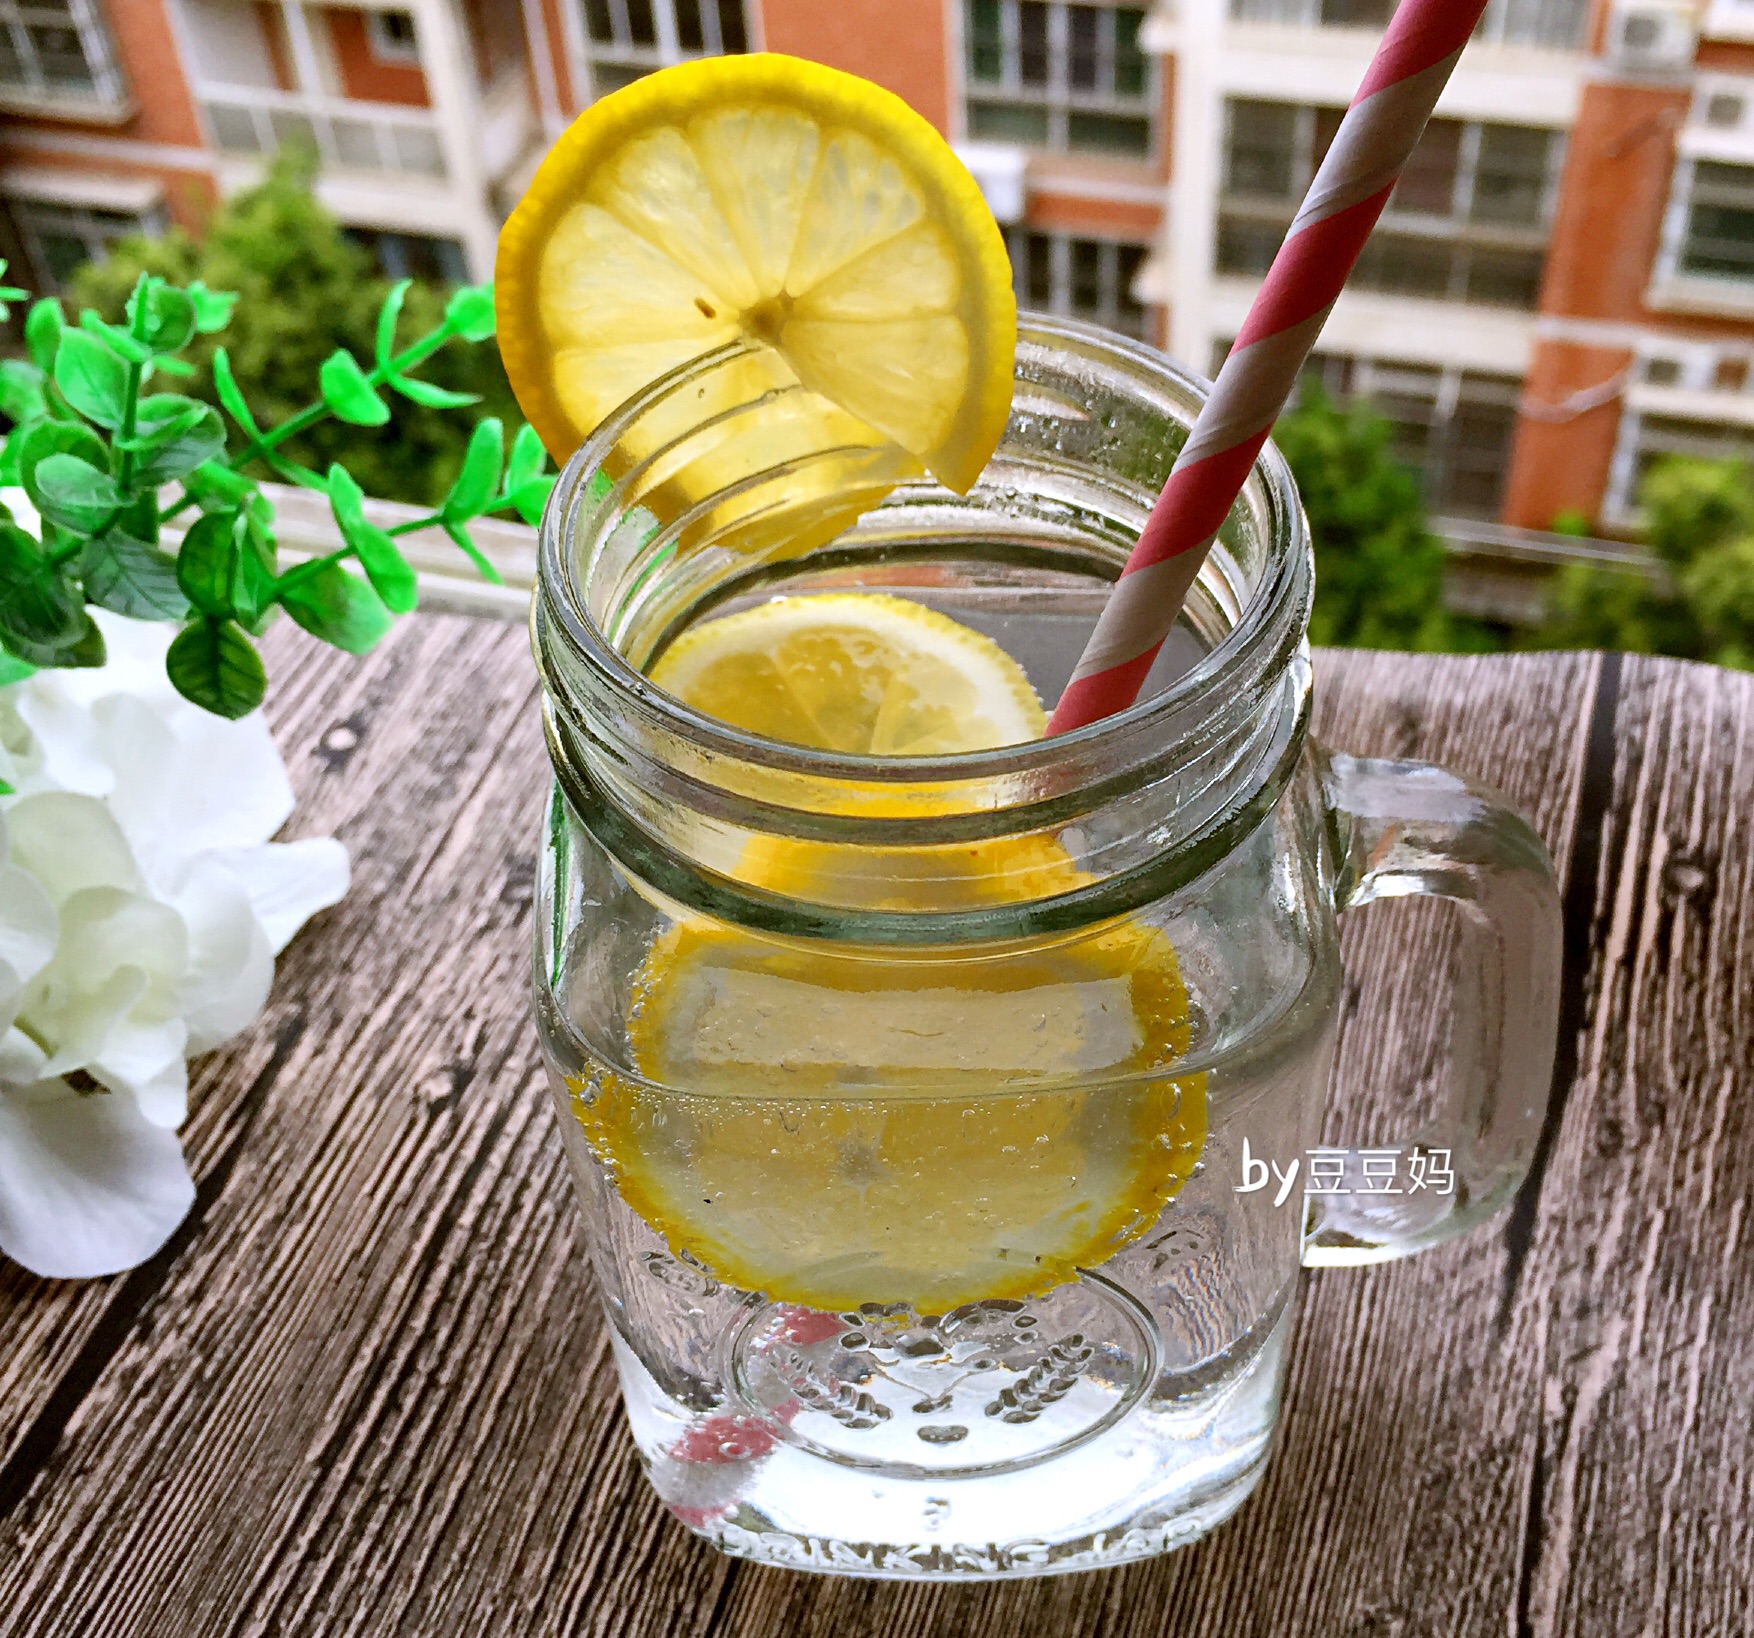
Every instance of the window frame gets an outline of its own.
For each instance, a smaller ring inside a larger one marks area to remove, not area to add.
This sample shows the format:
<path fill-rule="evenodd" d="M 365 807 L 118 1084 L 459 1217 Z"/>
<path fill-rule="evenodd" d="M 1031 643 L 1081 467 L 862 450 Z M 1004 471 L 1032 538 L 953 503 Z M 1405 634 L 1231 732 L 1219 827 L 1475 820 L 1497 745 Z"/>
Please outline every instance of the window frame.
<path fill-rule="evenodd" d="M 1148 241 L 1086 233 L 1067 233 L 1018 223 L 1003 229 L 1019 308 L 1092 322 L 1135 339 L 1152 342 L 1151 304 L 1134 301 L 1130 294 L 1132 281 L 1152 248 Z M 1095 307 L 1076 307 L 1073 265 L 1076 245 L 1097 246 L 1100 295 Z M 1046 306 L 1031 295 L 1030 280 L 1036 259 L 1031 241 L 1046 241 L 1050 258 Z M 1123 270 L 1126 252 L 1136 253 L 1131 274 Z"/>
<path fill-rule="evenodd" d="M 127 105 L 129 96 L 109 29 L 96 0 L 64 0 L 64 6 L 45 6 L 34 0 L 0 0 L 0 29 L 10 37 L 12 54 L 27 71 L 24 81 L 0 80 L 0 103 L 12 102 L 112 109 Z M 29 31 L 31 27 L 70 27 L 75 32 L 90 81 L 90 91 L 50 83 L 42 73 L 40 55 Z"/>
<path fill-rule="evenodd" d="M 1559 194 L 1568 136 L 1562 128 L 1505 121 L 1451 120 L 1458 132 L 1455 166 L 1449 185 L 1449 209 L 1441 211 L 1406 208 L 1392 195 L 1366 256 L 1379 259 L 1400 245 L 1404 254 L 1426 251 L 1445 260 L 1441 278 L 1425 291 L 1375 281 L 1368 258 L 1354 277 L 1354 287 L 1401 298 L 1535 311 Z M 1259 262 L 1258 244 L 1282 239 L 1318 168 L 1323 121 L 1337 126 L 1341 110 L 1331 105 L 1234 96 L 1226 98 L 1220 148 L 1221 170 L 1215 240 L 1214 272 L 1220 277 L 1261 277 L 1265 267 L 1226 266 L 1226 245 L 1253 233 L 1258 242 L 1254 254 L 1238 258 Z M 1546 139 L 1535 221 L 1528 222 L 1480 218 L 1482 156 L 1493 129 L 1539 133 Z M 1288 157 L 1289 188 L 1282 194 L 1249 193 L 1234 186 L 1238 120 L 1245 108 L 1291 113 L 1291 142 Z M 1527 302 L 1494 300 L 1479 293 L 1493 256 L 1539 257 L 1539 272 Z"/>
<path fill-rule="evenodd" d="M 1699 418 L 1628 401 L 1621 415 L 1603 506 L 1603 518 L 1614 526 L 1633 528 L 1640 523 L 1637 495 L 1645 462 L 1666 454 L 1702 455 L 1707 458 L 1740 457 L 1754 461 L 1754 422 Z M 1660 433 L 1654 446 L 1647 434 L 1649 422 L 1699 427 L 1699 436 L 1695 447 L 1663 447 L 1668 435 Z"/>
<path fill-rule="evenodd" d="M 721 10 L 722 0 L 686 0 L 696 6 L 702 28 L 702 48 L 698 51 L 682 46 L 675 0 L 634 0 L 650 7 L 655 41 L 649 45 L 635 41 L 631 20 L 629 0 L 569 0 L 576 8 L 585 63 L 593 99 L 659 69 L 715 55 L 744 54 L 756 49 L 751 0 L 733 0 L 740 11 L 744 44 L 740 52 L 728 52 L 724 45 Z M 598 5 L 607 13 L 613 38 L 606 42 L 595 37 L 591 13 Z"/>
<path fill-rule="evenodd" d="M 1474 41 L 1582 53 L 1588 50 L 1590 7 L 1589 0 L 1491 0 L 1474 34 Z M 1229 0 L 1228 15 L 1232 22 L 1272 23 L 1305 27 L 1350 29 L 1360 33 L 1380 31 L 1384 24 L 1328 22 L 1323 19 L 1324 0 Z M 1520 20 L 1532 9 L 1534 14 L 1525 22 Z M 1570 10 L 1562 25 L 1560 14 Z"/>
<path fill-rule="evenodd" d="M 972 140 L 1005 142 L 1040 151 L 1154 166 L 1162 156 L 1161 71 L 1156 55 L 1139 47 L 1144 79 L 1137 95 L 1114 91 L 1116 51 L 1112 22 L 1104 32 L 1104 44 L 1099 46 L 1099 61 L 1106 62 L 1111 90 L 1085 89 L 1071 86 L 1071 13 L 1075 10 L 1111 14 L 1124 10 L 1138 13 L 1141 31 L 1151 9 L 1145 0 L 1040 0 L 1047 12 L 1046 52 L 1048 81 L 1036 85 L 1021 80 L 1021 0 L 988 0 L 1000 9 L 1001 58 L 999 79 L 977 78 L 973 70 L 975 39 L 973 8 L 978 0 L 961 0 L 958 63 L 961 81 L 963 130 Z M 1070 134 L 1075 116 L 1143 121 L 1147 144 L 1141 149 L 1071 143 Z M 1046 137 L 1040 142 L 976 129 L 975 109 L 981 106 L 1039 109 L 1045 120 Z"/>
<path fill-rule="evenodd" d="M 23 253 L 34 274 L 33 287 L 37 295 L 50 296 L 64 293 L 68 287 L 56 274 L 44 250 L 44 234 L 54 232 L 81 239 L 87 248 L 86 262 L 102 262 L 115 242 L 138 235 L 155 235 L 163 231 L 166 219 L 161 205 L 140 212 L 54 200 L 8 196 L 2 201 Z"/>
<path fill-rule="evenodd" d="M 1391 454 L 1398 463 L 1416 471 L 1431 515 L 1475 520 L 1500 516 L 1526 381 L 1514 373 L 1317 349 L 1303 373 L 1304 381 L 1317 378 L 1335 404 L 1367 403 L 1397 430 Z M 1505 450 L 1471 465 L 1461 458 L 1470 446 L 1458 433 L 1458 416 L 1469 409 L 1508 409 L 1508 430 Z M 1401 432 L 1415 423 L 1387 412 L 1385 399 L 1427 403 L 1431 405 L 1423 456 L 1418 462 L 1408 459 Z M 1490 510 L 1477 510 L 1468 504 L 1458 507 L 1452 485 L 1458 477 L 1471 473 L 1495 473 L 1498 479 Z M 1432 389 L 1429 396 L 1419 389 L 1428 382 Z"/>
<path fill-rule="evenodd" d="M 413 12 L 404 8 L 369 8 L 366 13 L 366 31 L 369 48 L 374 59 L 381 63 L 403 66 L 420 66 L 421 60 L 418 21 Z M 387 19 L 392 16 L 407 17 L 411 30 L 411 38 L 405 43 L 395 38 L 389 31 Z"/>
<path fill-rule="evenodd" d="M 1654 281 L 1658 286 L 1675 285 L 1695 290 L 1716 289 L 1754 301 L 1754 257 L 1747 276 L 1689 268 L 1684 265 L 1694 213 L 1698 167 L 1702 164 L 1719 164 L 1748 172 L 1749 206 L 1754 209 L 1754 162 L 1706 154 L 1683 153 L 1677 157 L 1672 176 Z"/>

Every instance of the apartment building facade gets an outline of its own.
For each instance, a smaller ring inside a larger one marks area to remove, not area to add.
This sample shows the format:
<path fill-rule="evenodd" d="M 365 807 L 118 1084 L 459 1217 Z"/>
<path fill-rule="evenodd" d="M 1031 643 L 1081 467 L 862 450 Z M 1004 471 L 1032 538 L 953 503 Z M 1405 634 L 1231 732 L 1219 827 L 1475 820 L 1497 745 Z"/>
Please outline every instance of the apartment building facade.
<path fill-rule="evenodd" d="M 716 52 L 784 50 L 854 70 L 898 91 L 955 142 L 1002 222 L 1024 304 L 1094 319 L 1160 344 L 1204 371 L 1215 369 L 1361 74 L 1394 0 L 550 0 L 401 0 L 339 6 L 311 0 L 0 0 L 0 248 L 49 289 L 123 233 L 176 221 L 192 228 L 288 142 L 316 149 L 321 196 L 391 271 L 486 277 L 498 224 L 551 137 L 587 102 L 661 65 Z M 1543 528 L 1568 511 L 1615 529 L 1634 525 L 1639 473 L 1662 452 L 1754 453 L 1754 0 L 1495 0 L 1330 327 L 1315 367 L 1338 397 L 1368 397 L 1389 416 L 1436 512 Z"/>
<path fill-rule="evenodd" d="M 1321 341 L 1315 370 L 1336 397 L 1368 397 L 1395 422 L 1399 452 L 1421 470 L 1434 512 L 1544 529 L 1569 512 L 1611 531 L 1634 527 L 1640 475 L 1662 453 L 1754 454 L 1754 0 L 1493 0 Z M 1144 271 L 1145 293 L 1168 305 L 1170 350 L 1211 370 L 1223 355 L 1393 7 L 1392 0 L 1181 0 L 1155 8 L 1144 43 L 1174 66 L 1173 177 L 1163 241 Z"/>

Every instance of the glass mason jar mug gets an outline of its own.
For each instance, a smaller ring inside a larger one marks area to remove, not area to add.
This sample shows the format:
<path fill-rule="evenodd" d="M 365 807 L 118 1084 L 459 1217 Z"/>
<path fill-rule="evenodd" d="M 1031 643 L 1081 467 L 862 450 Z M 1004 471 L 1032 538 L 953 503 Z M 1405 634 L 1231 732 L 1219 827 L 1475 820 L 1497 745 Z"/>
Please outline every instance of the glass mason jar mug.
<path fill-rule="evenodd" d="M 1330 755 L 1309 740 L 1311 551 L 1289 472 L 1269 446 L 1240 497 L 1138 706 L 1055 740 L 933 759 L 842 756 L 755 737 L 688 709 L 642 675 L 683 630 L 754 601 L 860 588 L 913 599 L 992 636 L 1055 698 L 1202 400 L 1203 386 L 1148 349 L 1073 323 L 1024 320 L 1010 427 L 984 477 L 966 498 L 908 474 L 897 453 L 867 439 L 818 448 L 827 409 L 757 353 L 731 348 L 679 370 L 625 405 L 570 462 L 544 520 L 535 631 L 556 780 L 540 882 L 535 977 L 539 1021 L 634 1436 L 656 1490 L 677 1516 L 727 1551 L 773 1563 L 867 1575 L 975 1578 L 1099 1567 L 1193 1540 L 1238 1506 L 1262 1472 L 1278 1410 L 1302 1264 L 1379 1261 L 1452 1237 L 1493 1213 L 1520 1184 L 1541 1121 L 1554 1047 L 1560 925 L 1550 860 L 1529 827 L 1491 795 L 1438 768 Z M 1400 1135 L 1395 1193 L 1372 1187 L 1368 1156 L 1340 1156 L 1347 1192 L 1293 1193 L 1280 1180 L 1320 1138 L 1341 980 L 1335 914 L 1376 897 L 1450 897 L 1464 910 L 1446 1110 Z"/>

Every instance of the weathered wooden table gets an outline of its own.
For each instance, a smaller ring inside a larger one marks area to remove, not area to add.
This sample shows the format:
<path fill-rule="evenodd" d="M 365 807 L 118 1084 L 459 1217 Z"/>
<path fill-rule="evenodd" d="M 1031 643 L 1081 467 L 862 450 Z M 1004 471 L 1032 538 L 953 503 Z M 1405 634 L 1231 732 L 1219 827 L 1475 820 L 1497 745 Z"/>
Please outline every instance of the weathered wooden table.
<path fill-rule="evenodd" d="M 1437 758 L 1499 784 L 1534 816 L 1562 867 L 1567 961 L 1555 1102 L 1528 1187 L 1510 1214 L 1463 1242 L 1392 1267 L 1311 1275 L 1281 1445 L 1258 1494 L 1208 1542 L 1133 1569 L 982 1588 L 854 1582 L 755 1568 L 717 1556 L 668 1519 L 643 1484 L 627 1437 L 526 1007 L 526 952 L 536 821 L 547 781 L 522 630 L 422 615 L 362 664 L 276 633 L 274 714 L 301 799 L 293 830 L 341 835 L 356 858 L 356 888 L 288 951 L 264 1022 L 199 1069 L 187 1139 L 201 1188 L 193 1215 L 156 1261 L 106 1283 L 51 1285 L 0 1264 L 0 1628 L 8 1637 L 603 1634 L 659 1638 L 1312 1634 L 1327 1638 L 1551 1634 L 1693 1638 L 1754 1633 L 1754 676 L 1657 661 L 1575 656 L 1476 659 L 1325 654 L 1320 729 L 1338 747 Z M 1441 1062 L 1444 911 L 1399 905 L 1356 917 L 1332 1138 L 1434 1078 Z"/>

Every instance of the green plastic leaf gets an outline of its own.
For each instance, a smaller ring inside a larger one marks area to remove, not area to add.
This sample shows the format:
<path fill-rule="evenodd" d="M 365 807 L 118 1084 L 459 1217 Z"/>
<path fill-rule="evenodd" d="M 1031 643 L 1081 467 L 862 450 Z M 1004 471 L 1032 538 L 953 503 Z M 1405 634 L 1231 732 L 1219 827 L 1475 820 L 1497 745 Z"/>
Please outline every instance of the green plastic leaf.
<path fill-rule="evenodd" d="M 17 429 L 0 444 L 0 487 L 16 486 L 19 482 L 18 462 L 19 448 L 22 442 L 23 429 Z"/>
<path fill-rule="evenodd" d="M 398 614 L 411 612 L 418 603 L 417 576 L 392 537 L 368 526 L 367 532 L 354 542 L 355 550 L 373 588 L 391 612 Z"/>
<path fill-rule="evenodd" d="M 394 351 L 395 331 L 407 292 L 413 281 L 409 279 L 402 279 L 394 284 L 386 295 L 377 320 L 375 340 L 375 359 L 380 369 L 390 372 Z"/>
<path fill-rule="evenodd" d="M 241 718 L 259 706 L 266 692 L 266 674 L 259 654 L 247 636 L 232 621 L 203 616 L 191 622 L 172 642 L 166 656 L 166 671 L 174 687 L 184 697 L 212 713 L 228 719 Z"/>
<path fill-rule="evenodd" d="M 80 328 L 107 346 L 130 365 L 143 365 L 151 360 L 151 350 L 131 334 L 128 329 L 108 324 L 94 310 L 86 309 L 81 312 L 79 319 Z"/>
<path fill-rule="evenodd" d="M 149 545 L 157 546 L 159 542 L 160 520 L 157 495 L 150 493 L 137 496 L 133 501 L 125 501 L 111 527 Z"/>
<path fill-rule="evenodd" d="M 239 620 L 247 626 L 254 627 L 274 607 L 277 545 L 265 522 L 246 512 L 234 564 L 230 600 Z"/>
<path fill-rule="evenodd" d="M 202 464 L 184 478 L 185 487 L 202 503 L 229 506 L 241 504 L 256 490 L 253 482 L 219 461 L 210 461 Z"/>
<path fill-rule="evenodd" d="M 225 348 L 215 350 L 212 365 L 215 386 L 224 409 L 252 439 L 260 438 L 259 430 L 237 384 Z"/>
<path fill-rule="evenodd" d="M 33 363 L 45 373 L 53 369 L 60 337 L 65 324 L 59 301 L 54 298 L 41 298 L 31 307 L 24 326 L 27 349 Z"/>
<path fill-rule="evenodd" d="M 526 422 L 519 429 L 513 441 L 506 469 L 506 486 L 508 496 L 530 480 L 543 474 L 547 461 L 547 450 L 533 427 Z"/>
<path fill-rule="evenodd" d="M 137 465 L 134 476 L 137 484 L 154 488 L 182 477 L 222 455 L 225 449 L 225 430 L 219 415 L 211 406 L 198 405 L 158 427 L 147 437 L 143 460 Z"/>
<path fill-rule="evenodd" d="M 337 463 L 329 469 L 328 486 L 332 510 L 345 542 L 354 551 L 374 589 L 393 613 L 407 613 L 417 605 L 417 578 L 393 538 L 364 518 L 362 490 L 348 472 Z"/>
<path fill-rule="evenodd" d="M 339 348 L 324 361 L 319 373 L 319 384 L 324 403 L 339 418 L 352 424 L 366 426 L 384 425 L 390 418 L 390 410 L 350 352 Z"/>
<path fill-rule="evenodd" d="M 70 406 L 92 421 L 112 429 L 122 424 L 129 392 L 129 366 L 108 344 L 82 329 L 62 329 L 53 366 L 53 380 Z"/>
<path fill-rule="evenodd" d="M 126 307 L 132 333 L 154 353 L 167 354 L 178 352 L 193 339 L 197 331 L 196 306 L 189 293 L 161 279 L 147 276 L 142 278 Z"/>
<path fill-rule="evenodd" d="M 54 663 L 60 668 L 99 668 L 107 662 L 107 650 L 101 630 L 92 619 L 88 611 L 81 609 L 84 626 L 78 638 Z"/>
<path fill-rule="evenodd" d="M 363 491 L 347 470 L 337 462 L 329 467 L 326 483 L 333 513 L 345 538 L 350 530 L 365 525 Z"/>
<path fill-rule="evenodd" d="M 18 359 L 0 359 L 0 412 L 16 424 L 37 420 L 46 414 L 47 408 L 43 390 L 43 373 L 34 365 Z"/>
<path fill-rule="evenodd" d="M 481 395 L 451 391 L 429 382 L 397 375 L 390 378 L 389 385 L 415 403 L 430 408 L 460 408 L 479 402 Z"/>
<path fill-rule="evenodd" d="M 211 291 L 200 281 L 196 281 L 187 287 L 187 293 L 194 306 L 197 330 L 203 334 L 212 333 L 224 328 L 229 322 L 239 295 L 233 292 Z"/>
<path fill-rule="evenodd" d="M 36 673 L 39 668 L 9 653 L 0 650 L 0 687 L 6 687 L 29 678 Z"/>
<path fill-rule="evenodd" d="M 197 423 L 202 411 L 210 408 L 198 400 L 179 394 L 157 394 L 142 398 L 138 403 L 133 437 L 125 437 L 119 432 L 114 441 L 117 448 L 137 452 L 162 445 Z"/>
<path fill-rule="evenodd" d="M 447 521 L 463 521 L 478 515 L 489 507 L 498 486 L 503 456 L 503 428 L 498 418 L 488 417 L 478 422 L 472 432 L 458 476 L 441 506 L 441 517 Z"/>
<path fill-rule="evenodd" d="M 456 335 L 469 342 L 478 342 L 492 337 L 495 332 L 495 307 L 493 289 L 490 285 L 467 286 L 457 289 L 450 298 L 445 311 L 445 323 Z"/>
<path fill-rule="evenodd" d="M 96 533 L 110 521 L 122 502 L 114 480 L 90 462 L 72 454 L 55 453 L 39 461 L 32 475 L 31 498 L 45 519 L 78 533 Z"/>
<path fill-rule="evenodd" d="M 393 617 L 370 585 L 335 563 L 295 581 L 283 580 L 278 591 L 278 599 L 297 624 L 318 638 L 349 653 L 366 654 L 393 625 Z"/>
<path fill-rule="evenodd" d="M 225 618 L 234 612 L 232 592 L 239 546 L 241 514 L 233 510 L 206 514 L 193 523 L 187 531 L 175 561 L 175 580 L 188 602 L 201 614 Z"/>
<path fill-rule="evenodd" d="M 115 613 L 142 620 L 182 619 L 189 611 L 189 602 L 179 587 L 177 561 L 148 543 L 111 528 L 90 542 L 83 557 L 83 582 L 86 599 Z"/>
<path fill-rule="evenodd" d="M 532 479 L 512 490 L 508 498 L 525 523 L 533 527 L 539 525 L 549 496 L 557 481 L 557 476 L 550 474 Z"/>
<path fill-rule="evenodd" d="M 19 481 L 40 511 L 37 471 L 42 462 L 51 456 L 61 454 L 74 456 L 102 471 L 107 471 L 109 454 L 101 438 L 82 423 L 43 421 L 23 430 L 18 440 Z"/>
<path fill-rule="evenodd" d="M 501 575 L 475 543 L 463 524 L 451 522 L 443 525 L 446 533 L 471 561 L 483 578 L 491 584 L 500 585 L 504 583 Z"/>
<path fill-rule="evenodd" d="M 34 540 L 16 526 L 0 525 L 0 641 L 11 655 L 41 667 L 72 664 L 91 624 L 80 590 L 68 574 L 50 565 Z"/>

